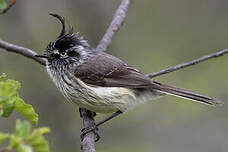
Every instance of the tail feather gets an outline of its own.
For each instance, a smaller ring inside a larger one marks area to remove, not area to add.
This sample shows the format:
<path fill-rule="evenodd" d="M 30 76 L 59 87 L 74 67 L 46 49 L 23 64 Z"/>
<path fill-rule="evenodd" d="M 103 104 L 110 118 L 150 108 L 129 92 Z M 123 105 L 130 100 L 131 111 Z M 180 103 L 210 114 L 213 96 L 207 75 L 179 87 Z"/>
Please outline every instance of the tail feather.
<path fill-rule="evenodd" d="M 168 94 L 184 98 L 199 102 L 204 104 L 213 105 L 221 104 L 222 102 L 218 100 L 218 99 L 203 95 L 189 91 L 184 89 L 171 86 L 170 86 L 156 82 L 154 80 L 155 85 L 155 89 L 156 89 L 166 94 Z"/>

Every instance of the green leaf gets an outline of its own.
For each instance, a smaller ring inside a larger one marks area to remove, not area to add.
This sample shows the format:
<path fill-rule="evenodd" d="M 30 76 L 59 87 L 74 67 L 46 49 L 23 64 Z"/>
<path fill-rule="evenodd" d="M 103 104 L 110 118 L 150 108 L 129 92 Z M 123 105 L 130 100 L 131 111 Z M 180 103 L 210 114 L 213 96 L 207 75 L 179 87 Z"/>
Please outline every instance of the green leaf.
<path fill-rule="evenodd" d="M 0 133 L 0 144 L 6 140 L 8 137 L 9 139 L 9 134 L 5 133 Z"/>
<path fill-rule="evenodd" d="M 12 97 L 12 96 L 16 96 L 21 86 L 19 82 L 14 80 L 9 79 L 5 81 L 1 81 L 0 83 L 1 85 L 1 91 L 0 89 L 1 96 Z"/>
<path fill-rule="evenodd" d="M 10 147 L 12 147 L 12 149 L 16 149 L 21 152 L 25 151 L 25 152 L 27 152 L 30 149 L 26 146 L 21 146 L 25 144 L 26 144 L 25 139 L 30 135 L 31 125 L 27 120 L 23 121 L 17 120 L 16 123 L 15 131 L 14 133 L 10 135 Z M 28 150 L 26 151 L 24 150 Z"/>
<path fill-rule="evenodd" d="M 4 79 L 6 76 L 4 74 L 0 76 L 0 116 L 6 117 L 10 116 L 10 115 L 14 109 L 18 112 L 24 116 L 33 123 L 36 124 L 38 123 L 38 116 L 35 112 L 32 106 L 28 104 L 24 104 L 26 103 L 18 96 L 18 92 L 21 86 L 19 82 L 14 80 L 4 80 Z"/>
<path fill-rule="evenodd" d="M 1 117 L 4 113 L 2 107 L 0 105 L 0 115 Z"/>
<path fill-rule="evenodd" d="M 1 117 L 4 113 L 3 109 L 3 105 L 1 103 L 2 103 L 8 98 L 1 96 L 0 95 L 0 115 Z"/>
<path fill-rule="evenodd" d="M 0 0 L 0 9 L 5 9 L 7 6 L 7 4 L 5 0 Z"/>
<path fill-rule="evenodd" d="M 50 132 L 50 129 L 46 127 L 43 127 L 36 129 L 27 137 L 27 141 L 31 144 L 34 144 L 39 143 L 39 138 L 45 134 Z"/>
<path fill-rule="evenodd" d="M 0 97 L 0 103 L 1 103 L 6 100 L 7 100 L 7 97 L 1 96 Z"/>
<path fill-rule="evenodd" d="M 0 104 L 1 105 L 2 105 L 3 112 L 2 116 L 4 117 L 8 117 L 12 112 L 14 108 L 14 105 L 16 101 L 18 94 L 18 92 L 20 88 L 20 83 L 18 81 L 12 80 L 8 80 L 4 81 L 0 81 L 0 96 L 6 99 L 4 100 L 2 100 Z"/>
<path fill-rule="evenodd" d="M 12 97 L 10 100 L 6 100 L 3 102 L 2 103 L 3 114 L 1 115 L 4 117 L 9 117 L 13 111 L 15 102 L 16 101 L 16 97 Z"/>
<path fill-rule="evenodd" d="M 25 120 L 26 121 L 23 121 L 17 120 L 16 123 L 15 136 L 22 138 L 22 139 L 26 137 L 30 134 L 31 126 L 29 122 Z"/>
<path fill-rule="evenodd" d="M 17 148 L 20 144 L 21 140 L 22 139 L 18 137 L 13 134 L 11 135 L 10 136 L 10 147 L 13 149 Z"/>
<path fill-rule="evenodd" d="M 42 127 L 42 128 L 35 129 L 30 135 L 30 136 L 27 137 L 26 142 L 32 146 L 37 152 L 49 152 L 49 145 L 47 141 L 45 139 L 43 135 L 43 134 L 51 132 L 50 131 L 50 129 L 46 127 Z"/>
<path fill-rule="evenodd" d="M 50 128 L 46 127 L 39 127 L 41 128 L 37 129 L 37 133 L 38 131 L 40 135 L 41 133 L 42 135 L 48 133 L 50 133 Z"/>
<path fill-rule="evenodd" d="M 17 120 L 16 123 L 15 132 L 12 134 L 6 134 L 0 133 L 0 143 L 7 139 L 8 137 L 10 140 L 10 145 L 7 147 L 10 147 L 11 151 L 26 152 L 35 152 L 33 151 L 40 152 L 49 152 L 49 145 L 45 138 L 44 139 L 44 134 L 50 132 L 50 129 L 46 127 L 42 127 L 35 129 L 31 132 L 30 133 L 31 127 L 31 123 L 30 125 L 29 121 L 23 121 Z"/>
<path fill-rule="evenodd" d="M 28 104 L 25 104 L 23 100 L 22 99 L 18 97 L 16 101 L 14 106 L 15 110 L 24 116 L 33 123 L 36 124 L 38 123 L 38 114 L 36 114 L 32 106 Z"/>
<path fill-rule="evenodd" d="M 36 142 L 35 142 L 32 144 L 31 144 L 35 151 L 38 152 L 49 152 L 50 151 L 49 148 L 49 144 L 48 143 L 43 136 L 40 136 L 36 138 Z"/>
<path fill-rule="evenodd" d="M 0 81 L 4 80 L 6 78 L 6 74 L 4 72 L 0 77 Z M 0 0 L 0 1 L 1 1 L 2 0 Z"/>
<path fill-rule="evenodd" d="M 24 144 L 22 144 L 20 145 L 16 148 L 18 152 L 33 152 L 33 151 L 31 146 Z"/>

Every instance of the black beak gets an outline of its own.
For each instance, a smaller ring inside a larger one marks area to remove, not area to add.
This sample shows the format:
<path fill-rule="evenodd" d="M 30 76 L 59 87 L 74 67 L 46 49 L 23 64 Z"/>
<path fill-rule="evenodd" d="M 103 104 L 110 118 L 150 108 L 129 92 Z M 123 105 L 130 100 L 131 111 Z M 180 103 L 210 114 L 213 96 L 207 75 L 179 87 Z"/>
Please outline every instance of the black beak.
<path fill-rule="evenodd" d="M 43 53 L 44 54 L 39 54 L 35 55 L 35 57 L 42 58 L 49 58 L 47 54 Z"/>

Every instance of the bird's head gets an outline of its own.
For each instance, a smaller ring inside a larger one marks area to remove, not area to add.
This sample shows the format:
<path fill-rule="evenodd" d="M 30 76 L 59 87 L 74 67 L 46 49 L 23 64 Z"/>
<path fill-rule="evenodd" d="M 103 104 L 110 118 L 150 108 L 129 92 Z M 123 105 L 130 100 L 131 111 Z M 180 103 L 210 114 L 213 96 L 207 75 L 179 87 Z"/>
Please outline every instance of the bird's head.
<path fill-rule="evenodd" d="M 60 34 L 55 40 L 50 42 L 47 46 L 43 54 L 36 55 L 36 57 L 45 58 L 47 59 L 48 63 L 49 64 L 56 63 L 61 64 L 76 63 L 81 64 L 79 63 L 84 61 L 91 53 L 91 48 L 88 43 L 78 32 L 74 33 L 73 27 L 70 26 L 69 31 L 66 31 L 65 26 L 65 22 L 63 18 L 60 15 L 56 14 L 50 13 L 50 15 L 56 18 L 60 21 L 62 25 L 62 29 Z"/>

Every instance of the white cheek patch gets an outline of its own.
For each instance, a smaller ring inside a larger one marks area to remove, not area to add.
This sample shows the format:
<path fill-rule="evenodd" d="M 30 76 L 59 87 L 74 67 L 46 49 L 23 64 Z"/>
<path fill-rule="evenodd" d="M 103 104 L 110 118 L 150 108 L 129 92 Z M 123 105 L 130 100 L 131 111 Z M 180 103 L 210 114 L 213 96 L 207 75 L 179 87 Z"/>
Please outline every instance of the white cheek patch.
<path fill-rule="evenodd" d="M 60 54 L 58 50 L 54 50 L 53 53 L 56 54 Z"/>

